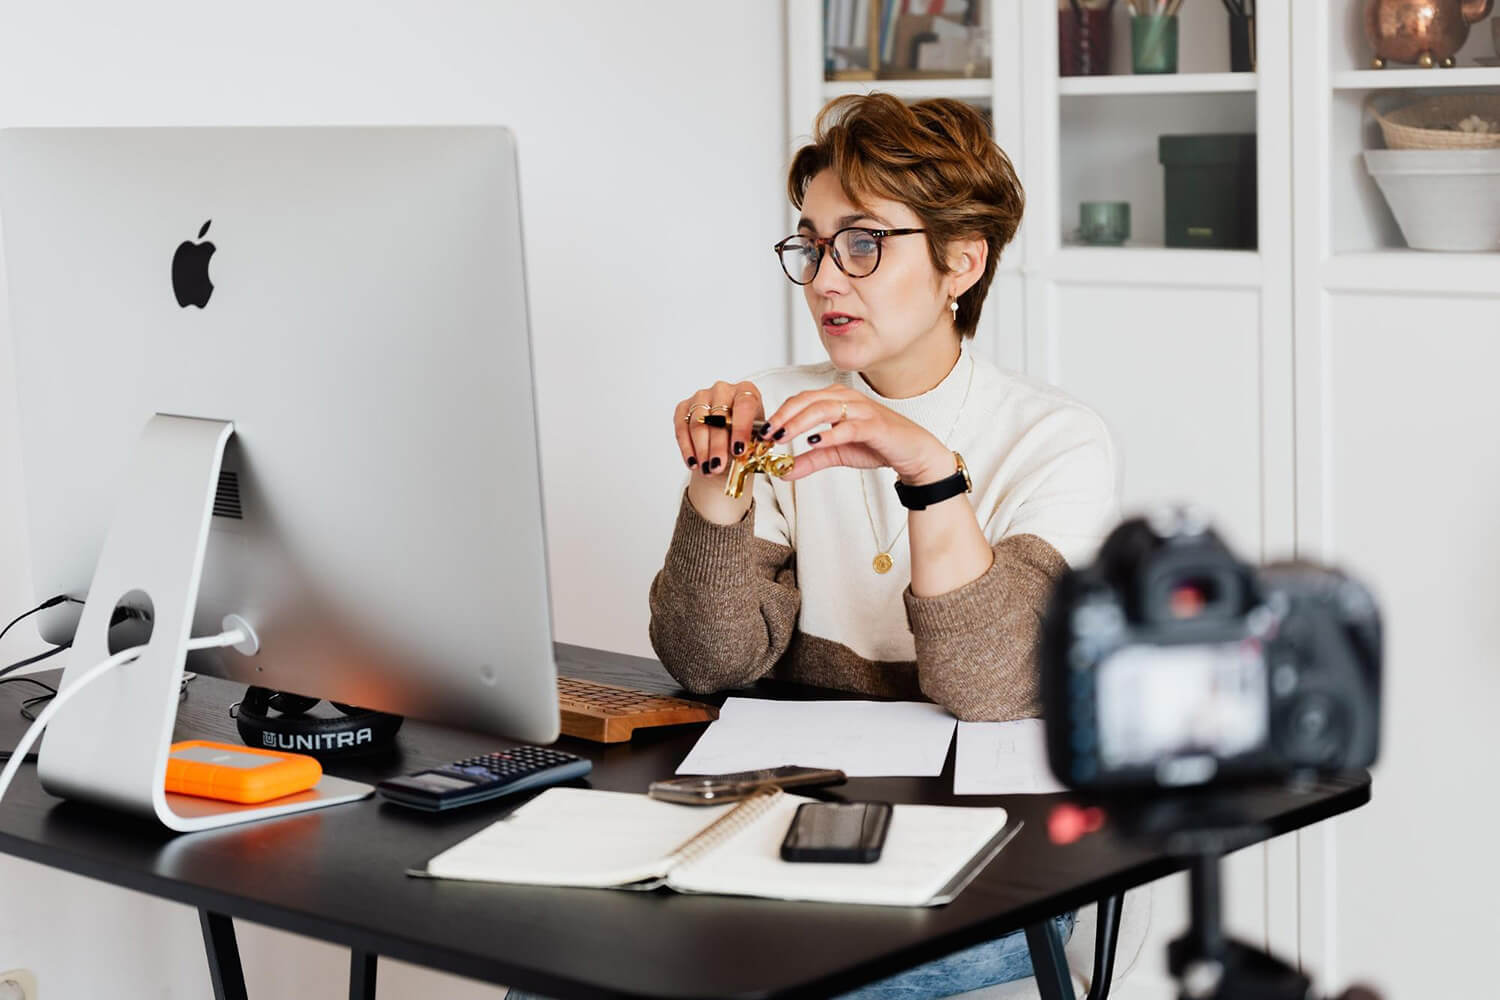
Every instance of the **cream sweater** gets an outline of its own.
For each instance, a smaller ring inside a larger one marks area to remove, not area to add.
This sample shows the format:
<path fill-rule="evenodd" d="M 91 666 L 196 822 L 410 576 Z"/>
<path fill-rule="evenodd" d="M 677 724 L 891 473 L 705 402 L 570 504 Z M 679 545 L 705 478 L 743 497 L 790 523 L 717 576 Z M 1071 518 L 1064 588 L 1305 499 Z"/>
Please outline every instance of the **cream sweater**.
<path fill-rule="evenodd" d="M 827 469 L 794 483 L 757 474 L 753 507 L 741 524 L 719 527 L 701 519 L 685 497 L 665 565 L 651 587 L 651 639 L 662 662 L 687 689 L 702 691 L 740 686 L 771 673 L 784 679 L 874 694 L 932 699 L 962 718 L 1016 718 L 1038 714 L 1035 653 L 1037 625 L 1058 572 L 1089 558 L 1118 515 L 1115 456 L 1108 432 L 1098 415 L 1054 388 L 998 368 L 965 349 L 949 375 L 929 392 L 907 399 L 882 398 L 856 373 L 840 373 L 830 364 L 781 368 L 753 376 L 769 414 L 794 393 L 840 382 L 921 425 L 963 456 L 975 489 L 966 497 L 996 555 L 988 573 L 948 594 L 919 599 L 910 593 L 910 554 L 905 531 L 890 552 L 895 566 L 882 576 L 870 566 L 876 554 L 890 547 L 908 516 L 894 492 L 894 470 Z"/>

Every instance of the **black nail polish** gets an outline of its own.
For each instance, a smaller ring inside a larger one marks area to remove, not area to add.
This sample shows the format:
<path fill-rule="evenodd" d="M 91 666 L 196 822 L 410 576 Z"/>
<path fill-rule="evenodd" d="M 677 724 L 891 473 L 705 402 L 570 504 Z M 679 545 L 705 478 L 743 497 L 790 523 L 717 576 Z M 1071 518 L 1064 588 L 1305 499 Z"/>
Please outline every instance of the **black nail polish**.
<path fill-rule="evenodd" d="M 697 460 L 695 456 L 690 456 L 686 461 L 687 466 L 691 469 L 697 465 Z"/>
<path fill-rule="evenodd" d="M 821 439 L 821 434 L 814 434 L 809 436 L 807 440 L 809 444 L 817 444 Z"/>
<path fill-rule="evenodd" d="M 776 440 L 780 440 L 784 436 L 786 429 L 784 427 L 779 429 L 774 433 L 773 438 Z"/>
<path fill-rule="evenodd" d="M 706 476 L 711 475 L 711 462 L 705 460 L 700 466 L 702 473 Z"/>
<path fill-rule="evenodd" d="M 772 424 L 766 423 L 758 432 L 758 435 L 763 441 L 771 436 L 772 428 Z"/>
<path fill-rule="evenodd" d="M 737 441 L 733 443 L 733 453 L 738 456 L 743 453 L 745 446 L 743 442 Z"/>
<path fill-rule="evenodd" d="M 717 470 L 722 464 L 722 459 L 716 456 L 711 461 L 710 466 L 713 470 Z"/>

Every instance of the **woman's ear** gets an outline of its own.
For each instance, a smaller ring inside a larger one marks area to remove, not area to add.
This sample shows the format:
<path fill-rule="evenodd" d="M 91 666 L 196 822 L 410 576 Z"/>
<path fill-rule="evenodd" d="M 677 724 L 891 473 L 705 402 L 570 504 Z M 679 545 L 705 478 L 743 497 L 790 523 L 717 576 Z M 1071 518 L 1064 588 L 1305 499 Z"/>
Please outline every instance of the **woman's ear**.
<path fill-rule="evenodd" d="M 987 261 L 988 243 L 982 239 L 954 241 L 949 248 L 948 261 L 951 281 L 955 290 L 952 294 L 955 298 L 964 293 L 977 282 L 982 275 Z"/>

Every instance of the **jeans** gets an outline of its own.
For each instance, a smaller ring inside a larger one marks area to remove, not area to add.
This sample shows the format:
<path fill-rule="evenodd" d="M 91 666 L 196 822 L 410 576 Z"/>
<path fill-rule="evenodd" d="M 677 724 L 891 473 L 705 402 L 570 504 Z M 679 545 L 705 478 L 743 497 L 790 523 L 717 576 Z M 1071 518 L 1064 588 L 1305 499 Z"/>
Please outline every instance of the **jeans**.
<path fill-rule="evenodd" d="M 1031 959 L 1024 931 L 1017 931 L 1003 937 L 968 948 L 841 995 L 837 1000 L 933 1000 L 1029 977 L 1033 974 Z M 1068 913 L 1053 919 L 1065 944 L 1073 932 L 1076 914 Z M 543 1000 L 535 995 L 512 989 L 506 994 L 506 1000 Z"/>
<path fill-rule="evenodd" d="M 1032 962 L 1024 931 L 1015 931 L 1003 937 L 965 949 L 840 995 L 839 1000 L 933 1000 L 1033 976 Z M 1052 919 L 1064 944 L 1070 939 L 1077 914 L 1071 912 Z"/>

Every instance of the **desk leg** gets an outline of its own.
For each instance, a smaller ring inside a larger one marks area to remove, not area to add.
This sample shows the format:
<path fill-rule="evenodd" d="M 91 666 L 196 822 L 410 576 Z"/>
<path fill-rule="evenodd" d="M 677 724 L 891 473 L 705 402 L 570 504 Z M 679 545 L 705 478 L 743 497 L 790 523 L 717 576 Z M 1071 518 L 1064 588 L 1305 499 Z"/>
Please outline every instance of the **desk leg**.
<path fill-rule="evenodd" d="M 376 976 L 378 955 L 353 948 L 351 955 L 349 995 L 350 1000 L 376 1000 Z"/>
<path fill-rule="evenodd" d="M 1042 1000 L 1075 1000 L 1071 977 L 1061 936 L 1053 919 L 1047 919 L 1041 923 L 1027 926 L 1025 931 L 1038 990 Z"/>
<path fill-rule="evenodd" d="M 215 1000 L 248 1000 L 232 919 L 225 915 L 200 909 L 200 920 Z"/>
<path fill-rule="evenodd" d="M 1123 900 L 1122 894 L 1099 899 L 1097 906 L 1096 940 L 1094 958 L 1093 979 L 1087 1000 L 1107 1000 L 1112 980 L 1117 946 L 1121 911 Z"/>

